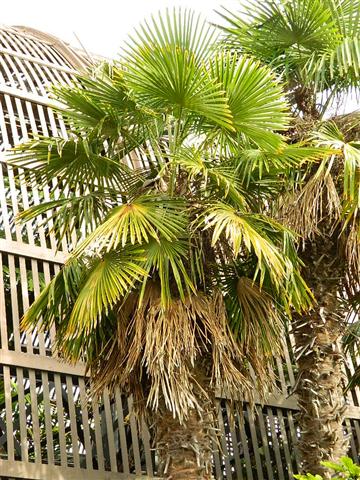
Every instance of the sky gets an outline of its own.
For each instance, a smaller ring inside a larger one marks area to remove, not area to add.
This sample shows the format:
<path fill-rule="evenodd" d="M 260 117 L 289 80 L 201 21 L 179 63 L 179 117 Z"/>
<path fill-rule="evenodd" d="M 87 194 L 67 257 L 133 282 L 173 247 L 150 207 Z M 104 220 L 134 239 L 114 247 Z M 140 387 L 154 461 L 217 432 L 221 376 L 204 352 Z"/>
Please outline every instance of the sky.
<path fill-rule="evenodd" d="M 204 17 L 214 22 L 218 17 L 214 10 L 220 10 L 222 5 L 230 10 L 238 10 L 239 0 L 101 0 L 14 0 L 10 1 L 0 0 L 0 23 L 7 26 L 18 25 L 32 27 L 57 36 L 75 46 L 81 48 L 77 36 L 85 48 L 90 52 L 112 58 L 116 57 L 123 42 L 131 32 L 143 19 L 153 13 L 176 6 L 189 7 L 202 13 Z"/>

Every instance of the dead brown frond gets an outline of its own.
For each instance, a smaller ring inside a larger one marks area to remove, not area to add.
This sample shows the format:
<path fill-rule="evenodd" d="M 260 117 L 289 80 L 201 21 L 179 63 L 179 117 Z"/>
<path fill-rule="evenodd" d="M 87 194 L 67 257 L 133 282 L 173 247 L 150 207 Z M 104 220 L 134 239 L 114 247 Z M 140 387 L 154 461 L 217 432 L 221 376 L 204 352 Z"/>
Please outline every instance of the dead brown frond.
<path fill-rule="evenodd" d="M 274 357 L 281 357 L 283 353 L 283 347 L 282 340 L 284 333 L 284 323 L 278 308 L 275 307 L 273 299 L 268 294 L 249 278 L 245 277 L 241 277 L 238 281 L 237 290 L 238 299 L 241 306 L 242 315 L 243 319 L 241 329 L 239 333 L 241 337 L 239 341 L 244 355 L 248 360 L 253 370 L 257 383 L 257 388 L 260 394 L 264 395 L 269 386 L 274 386 Z"/>
<path fill-rule="evenodd" d="M 360 230 L 359 219 L 355 216 L 351 224 L 346 240 L 345 248 L 345 252 L 350 271 L 348 283 L 349 283 L 350 290 L 355 291 L 359 290 L 360 280 Z"/>
<path fill-rule="evenodd" d="M 322 164 L 317 171 L 306 183 L 301 189 L 294 192 L 282 199 L 282 203 L 279 214 L 281 220 L 297 233 L 298 233 L 303 240 L 312 239 L 320 233 L 319 227 L 320 223 L 326 219 L 326 223 L 335 225 L 339 219 L 341 214 L 341 202 L 332 176 L 329 168 Z"/>
<path fill-rule="evenodd" d="M 173 300 L 165 309 L 161 302 L 160 292 L 156 284 L 149 282 L 142 300 L 129 305 L 130 299 L 120 310 L 118 320 L 118 329 L 111 343 L 92 367 L 92 374 L 96 390 L 99 394 L 107 386 L 111 390 L 119 386 L 122 391 L 133 393 L 139 408 L 144 399 L 149 410 L 156 411 L 161 403 L 182 421 L 186 420 L 190 412 L 195 409 L 201 413 L 204 400 L 218 390 L 226 391 L 230 395 L 250 395 L 252 391 L 246 359 L 242 351 L 229 330 L 221 292 L 215 292 L 211 297 L 201 294 Z M 205 357 L 211 361 L 204 362 Z"/>

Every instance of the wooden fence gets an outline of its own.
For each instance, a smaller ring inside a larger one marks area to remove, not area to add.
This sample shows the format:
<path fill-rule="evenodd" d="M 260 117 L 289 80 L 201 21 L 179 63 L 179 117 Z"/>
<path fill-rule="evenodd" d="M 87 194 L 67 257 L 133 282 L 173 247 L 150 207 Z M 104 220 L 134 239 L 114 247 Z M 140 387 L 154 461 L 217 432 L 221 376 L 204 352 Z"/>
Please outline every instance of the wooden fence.
<path fill-rule="evenodd" d="M 89 400 L 83 365 L 69 366 L 58 359 L 53 348 L 54 331 L 44 334 L 20 332 L 19 319 L 42 288 L 59 269 L 65 258 L 66 245 L 56 251 L 54 238 L 46 227 L 35 229 L 32 223 L 22 226 L 13 223 L 16 213 L 44 199 L 57 198 L 56 182 L 45 188 L 39 188 L 35 181 L 26 184 L 18 181 L 13 168 L 7 164 L 3 153 L 7 148 L 24 140 L 32 133 L 44 135 L 66 135 L 65 127 L 60 117 L 51 110 L 56 103 L 47 96 L 47 85 L 55 83 L 72 85 L 76 69 L 87 63 L 88 59 L 52 37 L 32 30 L 2 27 L 0 31 L 0 312 L 0 478 L 43 480 L 89 480 L 153 478 L 156 455 L 146 426 L 137 424 L 133 415 L 131 399 L 116 393 L 115 399 L 106 394 L 101 398 Z M 218 412 L 221 429 L 221 447 L 214 441 L 214 475 L 215 479 L 277 480 L 290 479 L 298 464 L 296 445 L 299 434 L 296 424 L 297 400 L 289 394 L 294 383 L 296 362 L 289 339 L 284 347 L 285 361 L 277 361 L 278 393 L 270 396 L 264 406 L 252 411 L 246 403 L 239 405 L 233 422 L 229 422 L 229 403 L 224 399 L 218 399 Z M 351 455 L 357 459 L 360 448 L 360 391 L 356 389 L 348 394 L 348 417 L 344 426 L 351 435 Z M 349 360 L 349 371 L 354 369 L 353 363 Z"/>

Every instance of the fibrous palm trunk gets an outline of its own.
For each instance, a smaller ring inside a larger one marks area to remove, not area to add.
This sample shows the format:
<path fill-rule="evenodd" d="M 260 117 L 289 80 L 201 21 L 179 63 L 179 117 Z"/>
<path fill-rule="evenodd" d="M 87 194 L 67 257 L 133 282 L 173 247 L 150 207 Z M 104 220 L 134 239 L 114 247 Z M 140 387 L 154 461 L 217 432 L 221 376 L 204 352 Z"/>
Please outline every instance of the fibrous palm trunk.
<path fill-rule="evenodd" d="M 299 372 L 296 390 L 300 411 L 298 419 L 301 432 L 299 444 L 302 459 L 302 471 L 321 475 L 325 478 L 330 478 L 326 468 L 320 465 L 320 461 L 325 460 L 337 461 L 342 456 L 346 455 L 348 444 L 343 428 L 345 409 L 345 402 L 343 390 L 344 382 L 344 358 L 341 349 L 342 324 L 341 307 L 339 299 L 344 271 L 344 261 L 339 256 L 335 236 L 326 234 L 313 242 L 309 241 L 302 256 L 305 264 L 304 276 L 316 299 L 316 305 L 309 314 L 297 320 L 294 331 Z"/>
<path fill-rule="evenodd" d="M 176 418 L 175 419 L 170 411 L 163 409 L 158 412 L 156 420 L 156 445 L 159 459 L 158 466 L 158 474 L 169 480 L 211 480 L 211 445 L 209 417 L 205 415 L 200 416 L 195 410 L 191 411 L 187 420 L 182 423 Z"/>

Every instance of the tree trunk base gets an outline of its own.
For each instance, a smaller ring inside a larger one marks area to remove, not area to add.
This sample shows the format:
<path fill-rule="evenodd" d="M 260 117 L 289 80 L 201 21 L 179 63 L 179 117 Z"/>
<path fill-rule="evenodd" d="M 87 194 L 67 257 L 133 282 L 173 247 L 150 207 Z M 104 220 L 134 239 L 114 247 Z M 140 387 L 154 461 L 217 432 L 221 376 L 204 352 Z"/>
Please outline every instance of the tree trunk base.
<path fill-rule="evenodd" d="M 169 480 L 211 480 L 211 466 L 212 453 L 210 433 L 210 415 L 204 414 L 202 419 L 195 410 L 191 412 L 189 418 L 181 424 L 168 410 L 162 412 L 158 412 L 156 422 L 156 443 L 159 459 L 158 474 Z"/>

